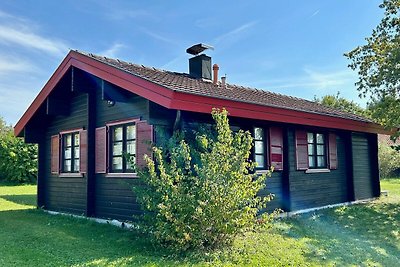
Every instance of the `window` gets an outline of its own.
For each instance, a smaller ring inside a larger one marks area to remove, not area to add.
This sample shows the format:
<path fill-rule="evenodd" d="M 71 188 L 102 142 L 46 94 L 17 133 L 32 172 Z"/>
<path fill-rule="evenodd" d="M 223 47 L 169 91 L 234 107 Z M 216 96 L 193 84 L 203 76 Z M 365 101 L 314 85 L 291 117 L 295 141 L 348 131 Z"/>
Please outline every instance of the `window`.
<path fill-rule="evenodd" d="M 264 129 L 259 127 L 254 127 L 254 160 L 257 164 L 257 168 L 261 169 L 266 168 L 266 146 L 265 139 L 266 141 Z"/>
<path fill-rule="evenodd" d="M 134 172 L 134 167 L 132 163 L 136 161 L 136 125 L 132 123 L 130 124 L 118 125 L 110 127 L 110 162 L 111 172 L 118 172 L 123 173 Z"/>
<path fill-rule="evenodd" d="M 326 168 L 327 166 L 327 159 L 326 146 L 325 135 L 321 133 L 314 133 L 308 132 L 307 135 L 308 157 L 308 162 L 309 168 Z"/>
<path fill-rule="evenodd" d="M 50 167 L 52 175 L 58 175 L 64 177 L 82 177 L 82 175 L 86 173 L 87 165 L 87 131 L 82 129 L 77 130 L 70 130 L 61 132 L 58 134 L 51 136 L 51 151 L 50 149 L 51 157 Z"/>
<path fill-rule="evenodd" d="M 152 155 L 151 145 L 153 141 L 153 126 L 148 124 L 146 120 L 132 119 L 126 119 L 128 120 L 111 122 L 102 127 L 96 128 L 95 133 L 95 173 L 101 173 L 111 178 L 137 178 L 135 167 L 141 168 L 145 168 L 147 165 L 144 159 L 144 154 Z"/>
<path fill-rule="evenodd" d="M 80 137 L 79 132 L 75 132 L 71 133 L 61 134 L 62 140 L 62 172 L 69 173 L 78 173 L 80 169 Z"/>

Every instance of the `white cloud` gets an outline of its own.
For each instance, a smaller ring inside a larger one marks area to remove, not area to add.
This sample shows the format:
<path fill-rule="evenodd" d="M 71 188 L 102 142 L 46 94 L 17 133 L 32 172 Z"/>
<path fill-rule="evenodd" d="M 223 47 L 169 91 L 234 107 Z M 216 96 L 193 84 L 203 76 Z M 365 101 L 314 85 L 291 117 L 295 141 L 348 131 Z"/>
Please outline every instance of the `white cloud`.
<path fill-rule="evenodd" d="M 309 18 L 311 18 L 319 14 L 320 10 L 319 9 L 315 11 Z"/>
<path fill-rule="evenodd" d="M 50 54 L 56 56 L 61 56 L 65 55 L 68 50 L 68 48 L 62 41 L 54 40 L 44 37 L 32 32 L 27 29 L 19 29 L 15 27 L 11 26 L 0 25 L 0 42 L 4 44 L 13 45 L 18 45 L 23 47 L 28 48 L 39 50 Z"/>
<path fill-rule="evenodd" d="M 40 65 L 49 64 L 49 60 L 57 59 L 64 56 L 68 50 L 67 45 L 62 41 L 40 34 L 40 25 L 23 17 L 18 17 L 0 10 L 0 110 L 0 114 L 8 123 L 15 123 L 26 109 L 42 86 L 47 77 Z M 40 52 L 40 60 L 36 59 L 38 55 L 34 55 L 32 51 Z"/>
<path fill-rule="evenodd" d="M 38 33 L 38 28 L 37 24 L 25 18 L 12 15 L 1 10 L 0 11 L 0 41 L 3 45 L 12 46 L 12 47 L 17 46 L 24 48 L 32 49 L 47 53 L 53 56 L 64 56 L 68 50 L 68 46 L 62 41 L 47 37 L 42 35 Z"/>
<path fill-rule="evenodd" d="M 304 67 L 303 70 L 304 75 L 292 77 L 288 77 L 283 79 L 265 80 L 259 80 L 254 83 L 261 85 L 266 88 L 276 89 L 297 88 L 302 88 L 305 90 L 314 89 L 323 90 L 340 89 L 341 86 L 345 86 L 354 81 L 355 75 L 351 70 L 337 70 L 325 72 L 321 71 L 316 71 L 309 67 Z"/>
<path fill-rule="evenodd" d="M 0 114 L 5 120 L 5 121 L 14 125 L 33 100 L 41 88 L 40 81 L 36 80 L 29 79 L 25 80 L 21 79 L 18 81 L 4 81 L 0 81 Z M 31 89 L 34 88 L 34 90 Z"/>
<path fill-rule="evenodd" d="M 252 21 L 247 23 L 246 23 L 234 29 L 215 38 L 213 43 L 216 45 L 219 43 L 229 41 L 234 42 L 242 38 L 243 33 L 257 24 L 257 21 Z"/>
<path fill-rule="evenodd" d="M 245 84 L 249 84 L 254 87 L 280 93 L 304 98 L 311 99 L 315 96 L 319 96 L 320 97 L 329 94 L 335 94 L 339 91 L 343 97 L 361 104 L 365 105 L 366 100 L 358 98 L 358 92 L 354 84 L 357 79 L 356 73 L 350 70 L 344 69 L 314 70 L 316 69 L 308 66 L 302 69 L 302 75 L 277 78 L 278 79 L 259 79 L 259 80 L 248 78 L 248 80 L 240 83 Z"/>
<path fill-rule="evenodd" d="M 13 72 L 16 72 L 25 73 L 38 71 L 38 68 L 29 62 L 18 57 L 7 56 L 5 55 L 0 54 L 0 76 L 3 75 L 7 75 Z"/>
<path fill-rule="evenodd" d="M 122 43 L 116 42 L 109 48 L 99 53 L 100 55 L 112 58 L 117 58 L 118 53 L 124 48 L 127 46 Z"/>
<path fill-rule="evenodd" d="M 157 33 L 153 31 L 151 31 L 145 28 L 141 27 L 140 30 L 147 35 L 157 40 L 158 40 L 175 45 L 178 45 L 178 42 L 170 38 L 168 38 Z"/>

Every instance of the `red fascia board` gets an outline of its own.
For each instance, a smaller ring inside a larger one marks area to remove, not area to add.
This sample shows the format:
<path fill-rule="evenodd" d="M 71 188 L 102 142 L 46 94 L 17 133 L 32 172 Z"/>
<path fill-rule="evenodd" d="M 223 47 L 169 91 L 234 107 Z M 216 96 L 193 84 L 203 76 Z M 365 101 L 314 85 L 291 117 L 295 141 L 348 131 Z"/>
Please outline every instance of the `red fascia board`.
<path fill-rule="evenodd" d="M 115 68 L 101 63 L 97 61 L 91 62 L 89 63 L 96 63 L 93 65 L 86 62 L 80 61 L 73 59 L 73 66 L 77 68 L 85 71 L 104 80 L 145 98 L 155 102 L 163 106 L 169 106 L 172 95 L 172 90 L 163 87 L 138 77 L 133 76 L 133 75 L 120 70 L 115 69 Z M 98 62 L 102 66 L 96 66 Z M 99 68 L 103 66 L 105 68 Z"/>
<path fill-rule="evenodd" d="M 71 52 L 67 54 L 67 55 L 59 66 L 45 85 L 36 97 L 20 119 L 17 123 L 14 128 L 14 134 L 19 137 L 24 128 L 35 112 L 39 109 L 40 105 L 44 102 L 50 93 L 61 79 L 67 71 L 71 65 L 70 62 L 71 56 Z"/>
<path fill-rule="evenodd" d="M 382 127 L 374 123 L 359 122 L 352 120 L 316 114 L 298 111 L 272 107 L 263 106 L 259 105 L 209 97 L 197 95 L 192 95 L 176 92 L 170 108 L 206 113 L 210 113 L 213 107 L 226 108 L 231 116 L 288 123 L 322 127 L 374 133 L 388 133 Z"/>
<path fill-rule="evenodd" d="M 17 136 L 19 136 L 27 123 L 40 106 L 46 99 L 61 78 L 71 66 L 78 68 L 136 94 L 167 108 L 174 109 L 205 113 L 210 113 L 213 107 L 226 108 L 232 116 L 298 124 L 306 125 L 375 133 L 387 133 L 383 128 L 376 124 L 371 123 L 367 123 L 321 115 L 279 108 L 262 106 L 260 105 L 191 94 L 179 92 L 172 90 L 109 65 L 76 52 L 71 51 L 63 61 L 16 125 L 14 131 Z"/>
<path fill-rule="evenodd" d="M 48 81 L 21 118 L 14 127 L 14 134 L 19 137 L 25 126 L 46 99 L 57 84 L 71 66 L 81 69 L 98 77 L 123 88 L 127 90 L 166 107 L 170 106 L 170 100 L 174 91 L 133 75 L 124 71 L 100 62 L 76 52 L 70 51 Z"/>
<path fill-rule="evenodd" d="M 73 59 L 73 66 L 92 74 L 100 78 L 123 88 L 134 93 L 145 97 L 144 95 L 161 98 L 171 99 L 173 95 L 173 90 L 164 87 L 155 83 L 149 81 L 143 78 L 138 77 L 133 74 L 117 68 L 89 57 L 76 52 L 72 51 Z"/>

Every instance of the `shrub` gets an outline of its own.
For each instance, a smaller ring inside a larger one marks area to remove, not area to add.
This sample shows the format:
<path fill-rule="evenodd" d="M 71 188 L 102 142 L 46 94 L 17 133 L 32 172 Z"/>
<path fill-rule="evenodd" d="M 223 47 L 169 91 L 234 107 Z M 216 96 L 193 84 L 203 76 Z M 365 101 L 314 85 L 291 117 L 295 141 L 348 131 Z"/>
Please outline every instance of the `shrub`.
<path fill-rule="evenodd" d="M 5 125 L 4 121 L 0 117 L 0 180 L 22 183 L 31 182 L 36 182 L 37 174 L 37 145 L 25 144 L 23 140 L 14 136 L 11 127 Z"/>
<path fill-rule="evenodd" d="M 379 166 L 380 174 L 382 178 L 387 178 L 392 176 L 399 172 L 400 168 L 400 152 L 392 148 L 391 146 L 384 143 L 379 143 L 378 150 L 379 162 Z"/>
<path fill-rule="evenodd" d="M 193 138 L 185 137 L 183 133 L 176 132 L 164 148 L 158 147 L 153 147 L 154 159 L 145 156 L 148 167 L 147 171 L 139 171 L 142 185 L 134 185 L 134 190 L 142 207 L 145 211 L 139 223 L 141 229 L 152 236 L 160 243 L 178 250 L 185 250 L 193 248 L 213 248 L 231 243 L 237 234 L 255 227 L 260 209 L 265 208 L 271 196 L 261 197 L 256 194 L 265 187 L 266 174 L 258 175 L 253 172 L 255 164 L 249 160 L 252 138 L 249 132 L 245 132 L 241 130 L 237 133 L 233 133 L 230 129 L 226 110 L 213 109 L 212 116 L 216 123 L 214 134 L 194 133 Z M 263 214 L 265 219 L 269 218 L 267 214 Z M 190 143 L 184 140 L 192 140 Z"/>

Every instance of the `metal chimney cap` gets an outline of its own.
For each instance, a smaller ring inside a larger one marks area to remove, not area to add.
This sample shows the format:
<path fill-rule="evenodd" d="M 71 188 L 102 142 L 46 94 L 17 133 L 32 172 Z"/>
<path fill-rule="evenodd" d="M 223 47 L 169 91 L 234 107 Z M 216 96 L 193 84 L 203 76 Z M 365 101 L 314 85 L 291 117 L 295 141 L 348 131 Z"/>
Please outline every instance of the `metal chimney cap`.
<path fill-rule="evenodd" d="M 195 45 L 194 45 L 190 47 L 186 50 L 186 52 L 192 55 L 197 55 L 206 50 L 209 49 L 213 50 L 214 48 L 211 46 L 206 44 L 200 43 Z"/>

